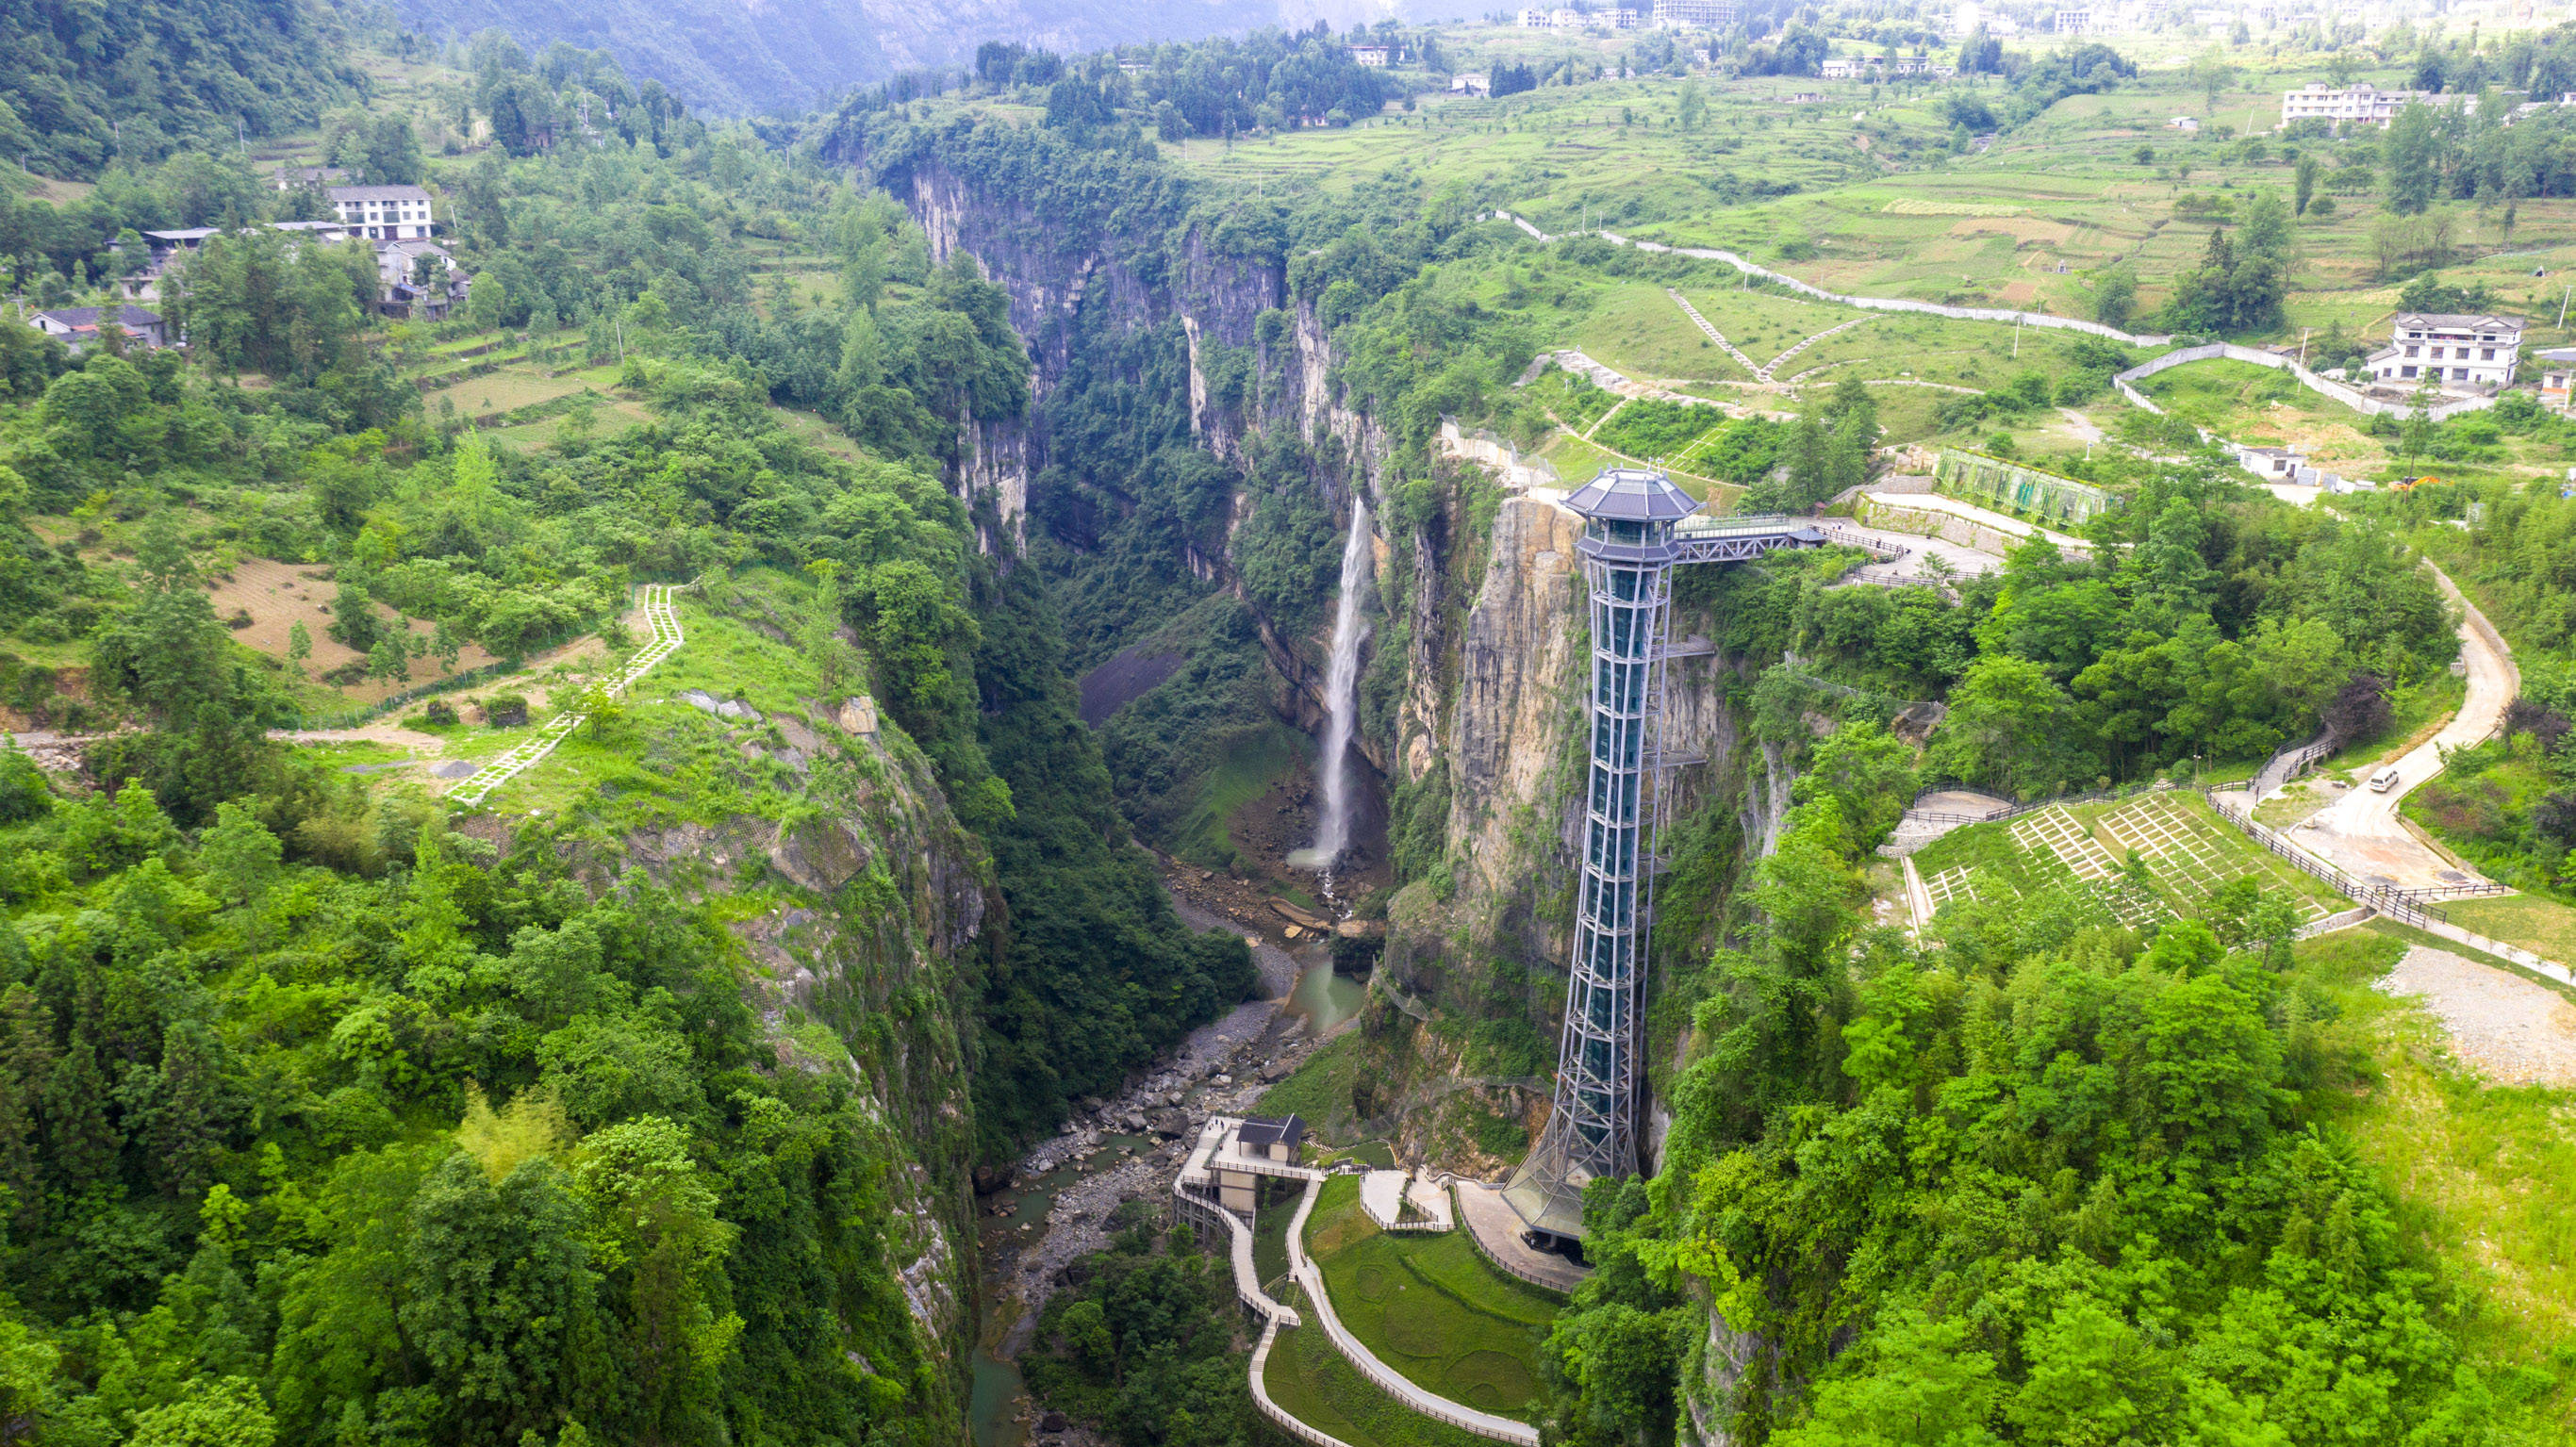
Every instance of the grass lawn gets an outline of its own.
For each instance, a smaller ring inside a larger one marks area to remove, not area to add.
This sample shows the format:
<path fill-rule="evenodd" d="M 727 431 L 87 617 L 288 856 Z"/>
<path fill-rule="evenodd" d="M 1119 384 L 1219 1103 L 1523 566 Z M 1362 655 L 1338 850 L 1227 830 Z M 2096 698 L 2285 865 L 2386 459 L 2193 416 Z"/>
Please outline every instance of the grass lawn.
<path fill-rule="evenodd" d="M 2425 1014 L 2371 989 L 2368 983 L 2392 965 L 2410 940 L 2457 948 L 2382 922 L 2299 944 L 2300 971 L 2326 988 L 2347 1038 L 2368 1041 L 2381 1074 L 2368 1090 L 2322 1094 L 2318 1099 L 2356 1149 L 2401 1196 L 2399 1226 L 2413 1243 L 2464 1274 L 2485 1299 L 2468 1324 L 2468 1339 L 2494 1381 L 2496 1362 L 2531 1370 L 2531 1411 L 2563 1434 L 2576 1428 L 2576 1390 L 2571 1390 L 2567 1342 L 2576 1339 L 2576 1133 L 2567 1128 L 2576 1092 L 2538 1087 L 2485 1087 L 2449 1062 L 2438 1024 Z"/>
<path fill-rule="evenodd" d="M 1599 361 L 1628 376 L 1644 380 L 1750 380 L 1752 374 L 1706 337 L 1658 285 L 1632 283 L 1615 288 L 1597 300 L 1591 313 L 1574 326 L 1568 340 Z M 1743 340 L 1697 297 L 1693 299 L 1717 327 L 1758 363 L 1770 355 Z"/>
<path fill-rule="evenodd" d="M 1343 1324 L 1392 1368 L 1428 1390 L 1487 1412 L 1534 1419 L 1542 1389 L 1536 1353 L 1559 1303 L 1486 1265 L 1463 1233 L 1383 1233 L 1361 1210 L 1357 1176 L 1336 1176 L 1327 1182 L 1309 1225 L 1307 1239 Z"/>
<path fill-rule="evenodd" d="M 1297 1114 L 1306 1119 L 1311 1129 L 1327 1138 L 1347 1139 L 1354 1132 L 1353 1093 L 1361 1065 L 1358 1036 L 1347 1033 L 1313 1050 L 1292 1074 L 1263 1092 L 1256 1108 L 1263 1115 Z"/>
<path fill-rule="evenodd" d="M 483 416 L 505 413 L 577 393 L 585 388 L 581 380 L 575 376 L 549 377 L 539 376 L 534 368 L 515 364 L 480 377 L 470 378 L 427 395 L 433 408 L 438 400 L 453 400 L 460 415 Z"/>
<path fill-rule="evenodd" d="M 1538 455 L 1552 465 L 1566 489 L 1578 488 L 1608 467 L 1645 467 L 1648 463 L 1562 432 L 1551 439 Z M 1709 513 L 1731 512 L 1745 490 L 1735 485 L 1673 469 L 1666 468 L 1673 481 L 1692 497 L 1708 504 Z"/>
<path fill-rule="evenodd" d="M 2451 922 L 2495 940 L 2528 949 L 2548 959 L 2563 963 L 2576 961 L 2576 910 L 2556 901 L 2527 894 L 2510 896 L 2447 901 L 2440 906 Z"/>
<path fill-rule="evenodd" d="M 1311 1324 L 1280 1332 L 1267 1360 L 1263 1383 L 1276 1403 L 1300 1420 L 1355 1447 L 1482 1447 L 1488 1440 L 1404 1408 L 1367 1380 L 1332 1346 L 1320 1326 Z M 1294 1304 L 1303 1307 L 1302 1292 Z"/>

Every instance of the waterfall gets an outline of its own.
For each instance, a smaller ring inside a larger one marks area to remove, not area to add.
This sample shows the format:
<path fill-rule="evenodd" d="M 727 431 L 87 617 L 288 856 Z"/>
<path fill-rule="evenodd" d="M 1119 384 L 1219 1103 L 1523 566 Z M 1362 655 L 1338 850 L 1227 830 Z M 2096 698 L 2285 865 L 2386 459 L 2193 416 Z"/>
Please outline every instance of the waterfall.
<path fill-rule="evenodd" d="M 1324 738 L 1322 780 L 1325 808 L 1314 845 L 1290 854 L 1290 865 L 1330 873 L 1349 843 L 1351 810 L 1348 759 L 1356 726 L 1358 654 L 1370 628 L 1364 607 L 1371 558 L 1369 520 L 1364 500 L 1355 488 L 1351 524 L 1342 560 L 1326 687 L 1327 725 Z"/>

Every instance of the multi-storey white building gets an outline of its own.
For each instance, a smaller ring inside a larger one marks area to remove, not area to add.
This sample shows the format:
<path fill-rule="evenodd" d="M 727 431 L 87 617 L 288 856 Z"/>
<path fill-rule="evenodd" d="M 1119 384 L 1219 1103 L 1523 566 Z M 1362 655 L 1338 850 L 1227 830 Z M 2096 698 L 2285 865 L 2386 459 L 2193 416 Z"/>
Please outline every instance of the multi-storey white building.
<path fill-rule="evenodd" d="M 423 239 L 432 236 L 432 207 L 427 191 L 417 186 L 332 187 L 325 193 L 340 222 L 359 235 L 376 240 Z"/>
<path fill-rule="evenodd" d="M 1874 72 L 1880 61 L 1875 57 L 1853 56 L 1831 56 L 1821 62 L 1819 72 L 1821 78 L 1831 80 L 1845 80 L 1860 79 Z"/>
<path fill-rule="evenodd" d="M 2366 368 L 2370 381 L 2401 386 L 2428 382 L 2448 390 L 2493 389 L 2511 382 L 2525 325 L 2521 317 L 2456 314 L 2401 314 L 2395 319 L 2391 343 L 2366 357 Z"/>
<path fill-rule="evenodd" d="M 2082 34 L 2090 32 L 2094 28 L 2093 13 L 2088 9 L 2059 9 L 2054 12 L 2053 28 L 2057 34 Z"/>
<path fill-rule="evenodd" d="M 1653 0 L 1651 11 L 1653 24 L 1659 28 L 1672 29 L 1696 28 L 1719 29 L 1736 25 L 1740 19 L 1740 6 L 1736 0 Z"/>
<path fill-rule="evenodd" d="M 2367 123 L 2385 128 L 2409 102 L 2427 98 L 2421 93 L 2408 90 L 2381 90 L 2363 81 L 2343 90 L 2317 82 L 2284 94 L 2281 116 L 2284 125 L 2303 120 Z"/>

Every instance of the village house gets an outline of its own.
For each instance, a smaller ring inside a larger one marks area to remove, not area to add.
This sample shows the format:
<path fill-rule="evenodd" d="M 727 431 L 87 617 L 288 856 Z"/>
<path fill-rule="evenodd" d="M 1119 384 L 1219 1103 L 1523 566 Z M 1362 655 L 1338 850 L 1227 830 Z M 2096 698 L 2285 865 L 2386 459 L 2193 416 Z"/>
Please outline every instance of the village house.
<path fill-rule="evenodd" d="M 130 345 L 156 349 L 170 344 L 166 325 L 160 313 L 122 303 L 114 308 L 86 307 L 37 311 L 28 315 L 27 320 L 41 332 L 59 338 L 76 356 L 100 340 L 102 325 L 114 325 L 124 332 Z"/>
<path fill-rule="evenodd" d="M 380 310 L 391 317 L 432 321 L 444 319 L 455 304 L 462 302 L 470 289 L 470 278 L 460 271 L 452 255 L 434 241 L 415 239 L 375 243 L 381 291 Z"/>
<path fill-rule="evenodd" d="M 2568 410 L 2572 380 L 2576 382 L 2576 348 L 2554 348 L 2535 351 L 2534 359 L 2539 368 L 2539 399 L 2544 407 L 2563 413 Z"/>
<path fill-rule="evenodd" d="M 1491 92 L 1490 75 L 1478 73 L 1466 73 L 1451 76 L 1448 89 L 1450 93 L 1468 96 L 1489 96 Z"/>
<path fill-rule="evenodd" d="M 2242 468 L 2268 481 L 2296 481 L 2304 462 L 2302 455 L 2292 448 L 2259 446 L 2232 442 L 2227 445 Z"/>
<path fill-rule="evenodd" d="M 326 188 L 345 184 L 349 174 L 344 168 L 325 166 L 313 167 L 293 166 L 281 163 L 273 179 L 274 188 L 281 193 L 305 187 Z"/>
<path fill-rule="evenodd" d="M 433 234 L 432 204 L 427 192 L 419 186 L 356 186 L 330 188 L 325 194 L 342 224 L 372 240 L 426 239 Z"/>
<path fill-rule="evenodd" d="M 2391 342 L 2364 359 L 2368 380 L 2400 387 L 2429 382 L 2450 391 L 2493 390 L 2511 382 L 2523 333 L 2523 320 L 2517 317 L 2457 314 L 2400 314 L 2394 321 Z"/>
<path fill-rule="evenodd" d="M 1650 13 L 1654 26 L 1664 29 L 1723 29 L 1737 24 L 1740 18 L 1740 6 L 1736 0 L 1653 0 Z"/>
<path fill-rule="evenodd" d="M 2316 82 L 2284 94 L 2281 112 L 2282 125 L 2304 120 L 2320 120 L 2337 123 L 2354 122 L 2386 128 L 2409 102 L 2433 99 L 2412 90 L 2381 90 L 2364 81 L 2343 89 Z"/>
<path fill-rule="evenodd" d="M 1301 1118 L 1293 1114 L 1280 1118 L 1247 1117 L 1235 1122 L 1217 1118 L 1223 1129 L 1206 1156 L 1205 1165 L 1215 1178 L 1219 1203 L 1227 1209 L 1247 1214 L 1254 1211 L 1259 1178 L 1266 1175 L 1284 1175 L 1297 1172 L 1306 1125 Z"/>
<path fill-rule="evenodd" d="M 1353 63 L 1364 68 L 1389 68 L 1396 56 L 1396 48 L 1380 45 L 1356 45 L 1347 48 Z"/>

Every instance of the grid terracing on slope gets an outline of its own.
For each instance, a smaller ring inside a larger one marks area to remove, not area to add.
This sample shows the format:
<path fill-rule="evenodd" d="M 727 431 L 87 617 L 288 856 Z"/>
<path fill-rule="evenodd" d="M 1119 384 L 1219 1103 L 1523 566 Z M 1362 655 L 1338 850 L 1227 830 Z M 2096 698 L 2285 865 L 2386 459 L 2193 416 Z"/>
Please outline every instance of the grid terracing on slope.
<path fill-rule="evenodd" d="M 2254 854 L 2212 820 L 2196 817 L 2177 794 L 2161 793 L 2142 796 L 2103 816 L 2099 822 L 2103 832 L 2122 848 L 2145 859 L 2161 881 L 2178 896 L 2195 903 L 2238 879 L 2253 877 L 2295 899 L 2304 919 L 2322 918 L 2327 907 L 2310 898 L 2298 877 L 2268 856 Z"/>

